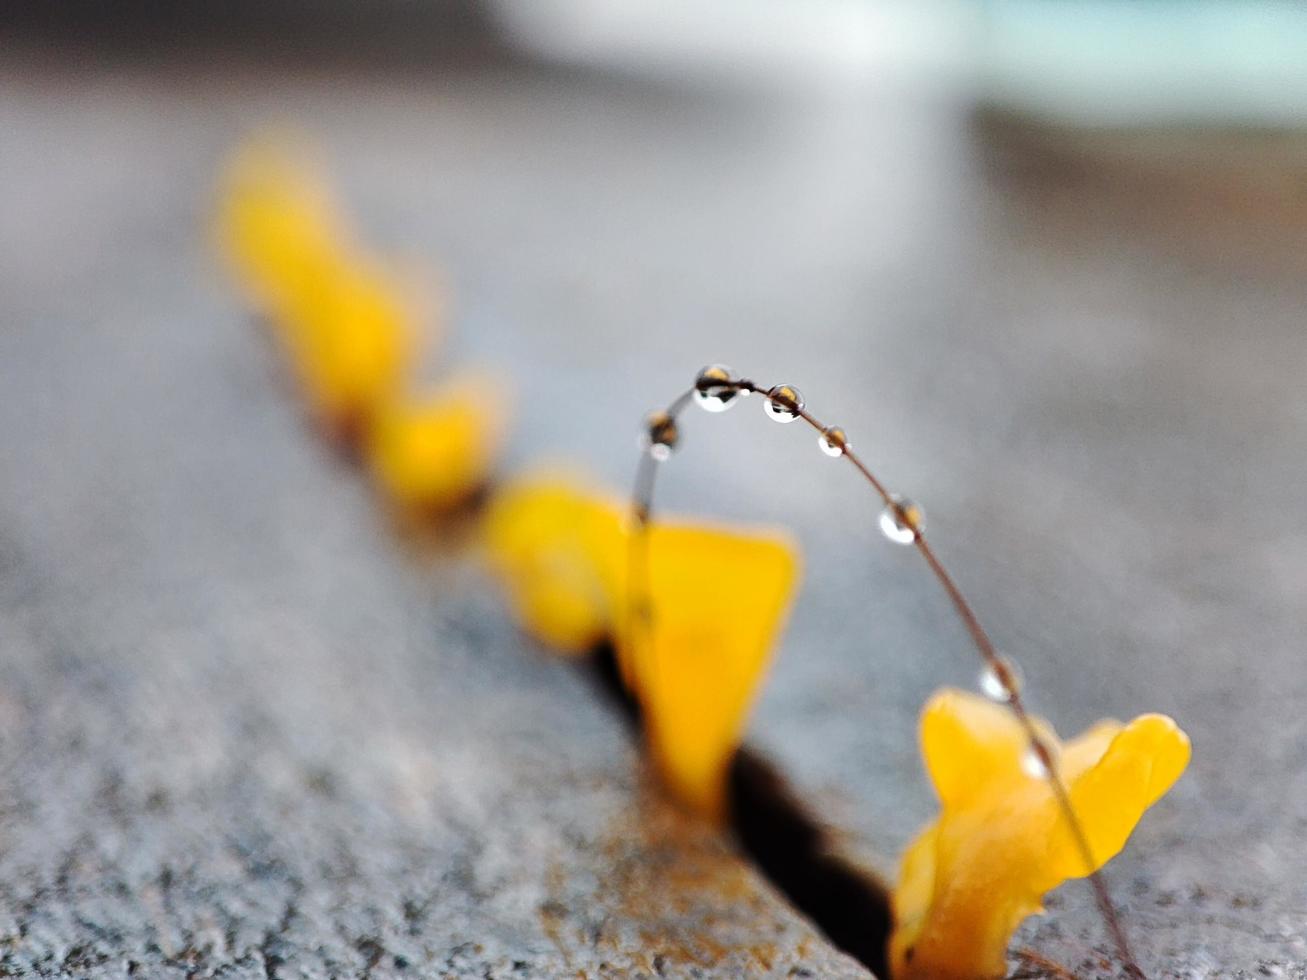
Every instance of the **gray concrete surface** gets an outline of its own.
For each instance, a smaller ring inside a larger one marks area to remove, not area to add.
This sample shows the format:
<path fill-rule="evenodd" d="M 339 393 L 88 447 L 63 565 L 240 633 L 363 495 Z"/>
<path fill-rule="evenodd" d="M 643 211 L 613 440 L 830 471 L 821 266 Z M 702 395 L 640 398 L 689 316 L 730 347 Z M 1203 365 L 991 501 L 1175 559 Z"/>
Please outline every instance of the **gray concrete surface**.
<path fill-rule="evenodd" d="M 1093 162 L 997 157 L 954 93 L 890 85 L 720 83 L 501 66 L 357 72 L 199 59 L 162 68 L 9 49 L 0 65 L 0 452 L 0 968 L 45 976 L 611 975 L 857 974 L 720 842 L 669 813 L 638 775 L 620 727 L 582 679 L 514 634 L 479 575 L 452 549 L 434 559 L 401 547 L 356 476 L 312 440 L 203 240 L 209 189 L 222 154 L 255 123 L 282 117 L 319 135 L 368 240 L 440 261 L 453 294 L 454 357 L 502 364 L 522 408 L 510 461 L 570 454 L 618 486 L 630 479 L 634 422 L 711 360 L 801 386 L 812 409 L 840 424 L 887 481 L 924 504 L 933 538 L 1001 645 L 1023 664 L 1034 704 L 1068 734 L 1103 716 L 1167 710 L 1193 735 L 1195 762 L 1108 872 L 1150 976 L 1307 976 L 1307 675 L 1304 670 L 1307 301 L 1300 221 L 1264 228 L 1241 203 L 1238 165 L 1224 198 L 1169 165 L 1155 184 L 1093 174 Z M 934 807 L 915 752 L 915 713 L 936 685 L 973 683 L 974 655 L 915 556 L 878 539 L 870 498 L 803 433 L 771 424 L 749 403 L 720 418 L 691 418 L 660 502 L 672 508 L 791 523 L 807 546 L 807 582 L 752 732 L 855 848 L 884 867 Z M 1084 888 L 1070 885 L 1022 940 L 1075 968 L 1094 972 L 1104 939 Z"/>

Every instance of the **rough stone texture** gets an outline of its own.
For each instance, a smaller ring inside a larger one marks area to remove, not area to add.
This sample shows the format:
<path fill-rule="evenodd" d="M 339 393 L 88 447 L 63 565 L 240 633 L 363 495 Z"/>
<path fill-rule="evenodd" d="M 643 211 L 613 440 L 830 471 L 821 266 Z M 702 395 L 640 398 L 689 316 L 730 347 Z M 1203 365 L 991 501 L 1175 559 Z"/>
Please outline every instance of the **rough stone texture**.
<path fill-rule="evenodd" d="M 214 57 L 161 67 L 93 57 L 62 62 L 12 48 L 0 66 L 0 653 L 0 968 L 53 976 L 600 975 L 633 972 L 857 975 L 711 835 L 675 817 L 639 779 L 619 725 L 580 676 L 523 643 L 456 548 L 404 548 L 355 474 L 315 444 L 207 249 L 202 231 L 216 163 L 245 130 L 272 115 L 319 133 L 368 241 L 442 262 L 457 333 L 446 356 L 492 360 L 513 377 L 521 413 L 512 460 L 570 454 L 619 487 L 631 476 L 634 420 L 713 360 L 802 387 L 814 412 L 840 423 L 888 482 L 925 503 L 934 540 L 1000 643 L 1023 663 L 1035 707 L 1070 733 L 1107 714 L 1171 711 L 1195 738 L 1194 766 L 1109 871 L 1150 976 L 1303 976 L 1307 953 L 1307 675 L 1301 667 L 1307 559 L 1301 492 L 1307 477 L 1302 223 L 1250 229 L 1237 192 L 1219 203 L 1181 168 L 1140 186 L 1082 156 L 1025 167 L 999 157 L 953 93 L 878 85 L 720 83 L 493 65 L 437 70 L 283 69 Z M 877 539 L 871 498 L 802 432 L 769 424 L 751 403 L 721 418 L 691 418 L 661 501 L 671 507 L 793 524 L 808 547 L 807 583 L 753 733 L 856 847 L 884 866 L 934 807 L 915 755 L 915 713 L 935 685 L 972 683 L 974 655 L 915 555 Z M 1070 885 L 1023 938 L 1048 955 L 1092 974 L 1104 937 L 1083 888 Z"/>
<path fill-rule="evenodd" d="M 213 165 L 240 127 L 229 115 L 245 98 L 235 90 L 208 104 L 211 77 L 174 102 L 168 82 L 38 73 L 11 66 L 1 99 L 4 329 L 0 335 L 0 757 L 0 975 L 155 977 L 867 975 L 829 947 L 711 831 L 676 816 L 642 780 L 624 725 L 577 670 L 525 644 L 458 549 L 405 546 L 356 472 L 323 449 L 297 415 L 267 347 L 218 276 L 202 236 Z"/>

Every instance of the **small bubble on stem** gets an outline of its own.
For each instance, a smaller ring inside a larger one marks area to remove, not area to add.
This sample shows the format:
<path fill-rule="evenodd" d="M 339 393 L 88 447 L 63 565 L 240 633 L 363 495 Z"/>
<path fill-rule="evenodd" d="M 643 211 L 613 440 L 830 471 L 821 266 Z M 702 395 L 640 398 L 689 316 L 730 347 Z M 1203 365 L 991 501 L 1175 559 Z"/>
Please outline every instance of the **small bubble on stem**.
<path fill-rule="evenodd" d="M 845 431 L 837 426 L 828 426 L 823 429 L 818 438 L 818 444 L 823 453 L 831 457 L 838 458 L 844 455 L 849 447 L 849 443 Z"/>
<path fill-rule="evenodd" d="M 703 368 L 696 377 L 694 389 L 696 403 L 707 412 L 718 413 L 725 411 L 735 404 L 741 392 L 735 385 L 735 378 L 730 368 L 719 364 L 714 364 Z"/>
<path fill-rule="evenodd" d="M 1020 668 L 1011 658 L 1000 654 L 993 663 L 987 663 L 980 673 L 978 682 L 981 692 L 991 700 L 1001 703 L 1008 703 L 1021 693 L 1024 679 Z"/>
<path fill-rule="evenodd" d="M 763 407 L 770 418 L 778 422 L 785 423 L 791 422 L 798 418 L 804 407 L 804 402 L 801 394 L 798 389 L 790 385 L 783 384 L 772 387 L 767 393 L 767 400 Z"/>
<path fill-rule="evenodd" d="M 883 534 L 892 542 L 903 545 L 913 544 L 924 527 L 924 514 L 920 507 L 906 497 L 895 494 L 891 496 L 891 501 L 884 509 L 879 518 L 879 527 Z"/>
<path fill-rule="evenodd" d="M 679 432 L 675 419 L 665 411 L 654 411 L 647 416 L 641 442 L 643 448 L 655 460 L 660 462 L 668 460 L 680 440 Z"/>
<path fill-rule="evenodd" d="M 1037 742 L 1030 745 L 1023 754 L 1021 761 L 1021 767 L 1027 776 L 1036 779 L 1048 779 L 1051 771 L 1051 760 L 1047 748 Z"/>

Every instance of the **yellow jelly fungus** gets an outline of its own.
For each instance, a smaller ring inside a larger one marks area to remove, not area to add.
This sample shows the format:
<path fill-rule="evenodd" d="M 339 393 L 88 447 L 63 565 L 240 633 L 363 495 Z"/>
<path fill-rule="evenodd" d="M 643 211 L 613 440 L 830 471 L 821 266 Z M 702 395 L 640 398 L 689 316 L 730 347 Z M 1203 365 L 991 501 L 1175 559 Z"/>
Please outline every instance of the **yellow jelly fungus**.
<path fill-rule="evenodd" d="M 289 306 L 301 301 L 347 248 L 345 229 L 340 224 L 337 207 L 325 183 L 312 168 L 269 143 L 251 143 L 235 154 L 224 176 L 219 205 L 217 228 L 221 246 L 252 297 L 274 322 L 280 321 Z"/>
<path fill-rule="evenodd" d="M 328 420 L 348 424 L 365 423 L 374 411 L 405 386 L 417 343 L 412 317 L 401 296 L 402 290 L 397 280 L 364 260 L 342 261 L 332 277 L 325 279 L 290 312 L 288 340 L 301 379 L 317 410 Z"/>
<path fill-rule="evenodd" d="M 578 489 L 579 483 L 566 477 L 538 474 L 511 480 L 496 492 L 485 518 L 484 529 L 490 560 L 506 587 L 511 608 L 521 626 L 544 643 L 568 654 L 586 653 L 613 634 L 616 619 L 611 587 L 621 574 L 625 558 L 624 511 L 617 499 Z"/>
<path fill-rule="evenodd" d="M 465 375 L 438 387 L 425 396 L 399 398 L 376 412 L 365 446 L 366 456 L 377 481 L 391 499 L 405 509 L 445 511 L 457 505 L 485 485 L 504 438 L 506 410 L 500 385 L 489 377 Z"/>
<path fill-rule="evenodd" d="M 229 169 L 219 209 L 219 237 L 245 289 L 273 325 L 290 355 L 294 370 L 318 414 L 331 425 L 352 433 L 361 430 L 375 409 L 402 388 L 417 345 L 416 313 L 400 278 L 352 247 L 325 185 L 310 168 L 268 146 L 253 145 L 237 155 Z"/>
<path fill-rule="evenodd" d="M 941 802 L 941 816 L 918 836 L 905 852 L 894 897 L 895 928 L 889 949 L 894 979 L 1001 977 L 1005 972 L 1005 952 L 1012 933 L 1026 916 L 1042 912 L 1042 896 L 1068 879 L 1086 876 L 1088 870 L 1047 779 L 1028 763 L 1030 745 L 1023 730 L 1008 708 L 959 690 L 944 690 L 934 695 L 923 711 L 920 734 L 925 765 Z M 1148 713 L 1127 724 L 1105 720 L 1063 746 L 1043 720 L 1036 723 L 1051 747 L 1095 860 L 1095 870 L 1119 852 L 1142 815 L 1182 775 L 1190 756 L 1189 739 L 1169 717 Z"/>
<path fill-rule="evenodd" d="M 725 780 L 730 760 L 738 745 L 795 591 L 799 563 L 797 548 L 787 536 L 775 532 L 729 529 L 676 521 L 652 526 L 647 543 L 650 614 L 648 625 L 620 631 L 619 649 L 643 712 L 652 757 L 674 794 L 700 812 L 720 820 L 725 814 Z"/>
<path fill-rule="evenodd" d="M 505 488 L 492 504 L 486 526 L 490 558 L 504 579 L 516 617 L 538 638 L 567 652 L 584 652 L 605 639 L 614 639 L 624 674 L 639 702 L 652 757 L 666 783 L 678 797 L 704 815 L 723 817 L 726 768 L 738 744 L 791 600 L 798 573 L 797 549 L 784 534 L 679 521 L 653 524 L 640 551 L 647 555 L 643 578 L 651 612 L 647 621 L 635 616 L 626 590 L 632 555 L 627 507 L 612 496 L 594 494 L 563 478 L 539 477 L 516 481 Z"/>

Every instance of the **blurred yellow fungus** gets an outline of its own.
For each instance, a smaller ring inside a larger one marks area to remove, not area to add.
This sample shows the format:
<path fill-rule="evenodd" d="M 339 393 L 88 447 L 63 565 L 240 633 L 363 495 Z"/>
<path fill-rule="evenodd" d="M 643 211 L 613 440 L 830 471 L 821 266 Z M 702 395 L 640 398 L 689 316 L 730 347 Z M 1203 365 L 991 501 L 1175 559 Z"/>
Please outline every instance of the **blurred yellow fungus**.
<path fill-rule="evenodd" d="M 248 296 L 272 324 L 316 416 L 341 440 L 361 449 L 380 487 L 401 507 L 417 511 L 442 511 L 463 502 L 485 483 L 503 440 L 506 422 L 504 382 L 467 375 L 417 395 L 412 390 L 412 368 L 418 353 L 423 306 L 416 291 L 398 272 L 355 246 L 325 181 L 303 155 L 271 140 L 253 141 L 234 154 L 223 181 L 217 221 L 218 238 Z"/>
<path fill-rule="evenodd" d="M 398 282 L 362 260 L 341 263 L 333 276 L 319 283 L 319 289 L 305 296 L 303 304 L 292 311 L 290 341 L 300 377 L 318 413 L 328 421 L 347 427 L 365 427 L 375 411 L 406 384 L 416 345 L 416 334 L 409 311 L 404 307 Z"/>
<path fill-rule="evenodd" d="M 242 147 L 233 156 L 226 169 L 220 190 L 217 226 L 220 245 L 252 299 L 278 327 L 288 326 L 284 321 L 287 309 L 304 302 L 347 247 L 347 236 L 340 222 L 337 206 L 320 174 L 299 155 L 262 140 Z"/>
<path fill-rule="evenodd" d="M 536 474 L 511 480 L 496 492 L 485 517 L 484 527 L 490 560 L 505 585 L 511 609 L 522 627 L 542 642 L 567 654 L 587 653 L 613 634 L 618 620 L 613 591 L 625 568 L 624 510 L 619 500 L 580 489 L 579 481 L 563 476 Z"/>
<path fill-rule="evenodd" d="M 787 535 L 679 520 L 652 524 L 638 553 L 644 570 L 635 569 L 650 608 L 647 622 L 632 616 L 626 580 L 633 568 L 627 508 L 612 496 L 593 493 L 561 477 L 533 477 L 509 483 L 492 502 L 486 526 L 491 561 L 503 577 L 517 619 L 537 638 L 568 653 L 583 652 L 610 638 L 640 707 L 652 758 L 671 792 L 696 810 L 717 820 L 724 817 L 725 777 L 790 604 L 798 573 L 798 551 Z"/>
<path fill-rule="evenodd" d="M 1049 781 L 1030 760 L 1028 736 L 1008 708 L 959 690 L 942 690 L 923 709 L 920 734 L 925 765 L 941 802 L 941 815 L 918 836 L 905 852 L 894 897 L 895 929 L 889 949 L 894 979 L 1001 977 L 1005 972 L 1005 952 L 1012 933 L 1027 916 L 1042 912 L 1042 897 L 1062 882 L 1088 873 Z M 1118 853 L 1145 810 L 1166 792 L 1186 768 L 1191 752 L 1188 738 L 1169 717 L 1149 713 L 1128 724 L 1106 720 L 1062 746 L 1045 721 L 1036 723 L 1053 752 L 1098 868 Z"/>
<path fill-rule="evenodd" d="M 236 153 L 224 180 L 218 218 L 219 239 L 249 297 L 267 317 L 286 348 L 296 374 L 318 416 L 336 430 L 353 435 L 361 433 L 377 407 L 403 389 L 418 345 L 417 312 L 399 277 L 354 247 L 324 182 L 310 165 L 270 144 L 255 143 Z"/>
<path fill-rule="evenodd" d="M 419 397 L 405 396 L 376 411 L 364 450 L 377 482 L 395 503 L 412 510 L 447 510 L 465 501 L 471 494 L 485 486 L 505 435 L 506 413 L 502 383 L 488 376 L 463 375 Z"/>

